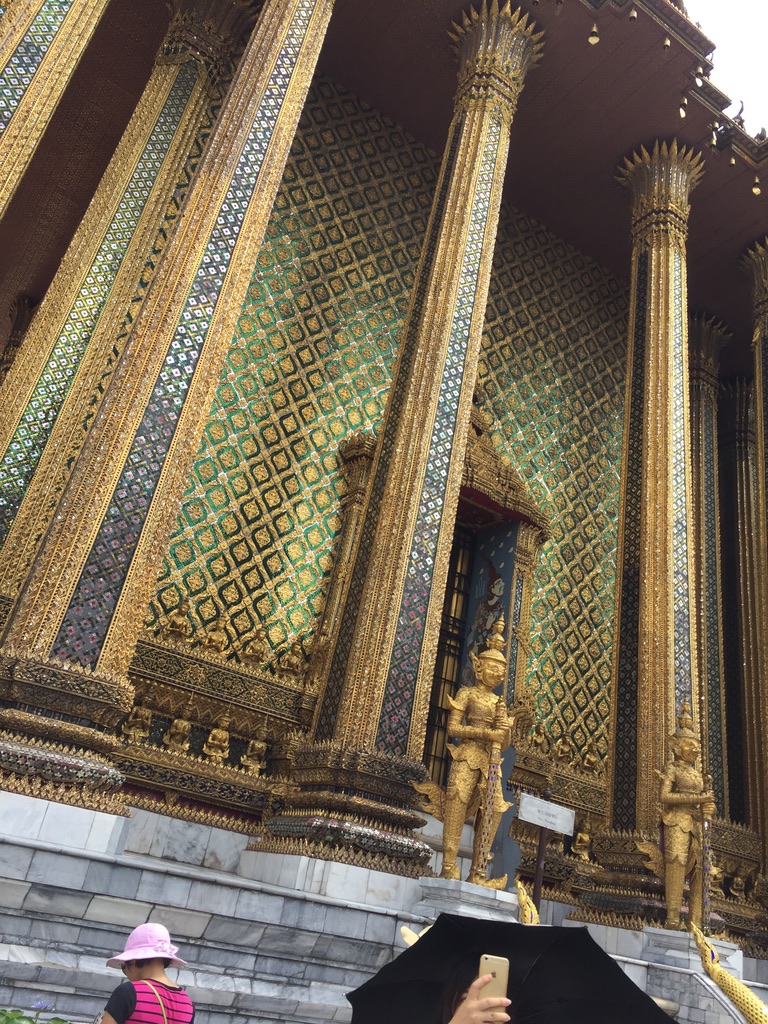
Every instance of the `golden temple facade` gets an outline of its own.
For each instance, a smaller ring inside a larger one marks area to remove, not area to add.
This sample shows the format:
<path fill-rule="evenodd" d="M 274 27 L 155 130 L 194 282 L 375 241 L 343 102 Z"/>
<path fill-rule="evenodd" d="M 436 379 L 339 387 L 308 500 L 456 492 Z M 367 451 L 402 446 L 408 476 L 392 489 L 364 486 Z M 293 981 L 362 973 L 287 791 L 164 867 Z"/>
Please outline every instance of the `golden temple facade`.
<path fill-rule="evenodd" d="M 506 622 L 504 699 L 518 710 L 507 793 L 534 792 L 576 809 L 578 835 L 551 846 L 546 887 L 580 919 L 628 925 L 663 920 L 663 886 L 646 857 L 659 838 L 658 788 L 680 704 L 690 703 L 717 809 L 708 841 L 708 909 L 723 932 L 762 956 L 767 907 L 768 531 L 767 479 L 768 212 L 758 186 L 768 149 L 722 112 L 729 102 L 708 80 L 713 45 L 670 0 L 505 0 L 344 3 L 340 0 L 185 0 L 133 8 L 123 0 L 12 0 L 0 6 L 0 267 L 0 789 L 120 814 L 137 807 L 246 834 L 264 858 L 300 854 L 416 877 L 431 873 L 415 782 L 446 786 L 448 701 L 467 680 L 468 653 L 482 650 L 500 617 Z M 502 839 L 520 843 L 522 876 L 533 874 L 535 835 L 518 821 Z M 121 87 L 105 65 L 119 35 Z"/>

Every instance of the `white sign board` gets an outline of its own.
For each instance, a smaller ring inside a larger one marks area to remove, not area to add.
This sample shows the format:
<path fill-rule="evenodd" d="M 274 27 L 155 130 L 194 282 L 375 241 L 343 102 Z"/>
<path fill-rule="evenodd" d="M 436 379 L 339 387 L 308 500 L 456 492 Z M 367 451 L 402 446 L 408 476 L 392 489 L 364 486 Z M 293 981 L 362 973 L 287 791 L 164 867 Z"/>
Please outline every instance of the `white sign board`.
<path fill-rule="evenodd" d="M 575 822 L 575 812 L 572 808 L 568 808 L 558 804 L 535 797 L 530 794 L 523 792 L 520 798 L 518 813 L 519 819 L 552 831 L 568 835 L 573 835 Z"/>

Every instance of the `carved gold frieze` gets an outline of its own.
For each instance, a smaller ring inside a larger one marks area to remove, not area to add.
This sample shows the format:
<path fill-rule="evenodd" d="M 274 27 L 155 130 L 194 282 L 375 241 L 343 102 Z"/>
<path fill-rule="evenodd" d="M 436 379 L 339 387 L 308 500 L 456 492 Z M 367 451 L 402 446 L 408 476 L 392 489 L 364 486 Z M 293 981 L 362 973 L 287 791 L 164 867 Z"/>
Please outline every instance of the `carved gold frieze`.
<path fill-rule="evenodd" d="M 254 814 L 261 811 L 271 803 L 272 785 L 268 779 L 257 777 L 237 767 L 215 763 L 208 758 L 146 746 L 138 747 L 127 745 L 122 750 L 115 753 L 112 760 L 130 783 L 148 789 L 176 793 L 189 799 L 216 806 L 231 807 Z"/>
<path fill-rule="evenodd" d="M 286 679 L 246 670 L 236 663 L 195 656 L 195 651 L 185 652 L 184 643 L 172 648 L 153 641 L 143 640 L 138 643 L 130 675 L 141 682 L 141 688 L 146 689 L 154 684 L 167 684 L 171 690 L 156 689 L 157 700 L 174 690 L 191 695 L 200 702 L 198 710 L 209 709 L 200 719 L 213 725 L 213 719 L 231 712 L 239 730 L 249 722 L 252 729 L 263 715 L 298 725 L 305 723 L 308 701 L 313 709 L 316 696 L 305 694 L 304 689 L 284 683 Z M 180 704 L 171 707 L 171 701 L 166 701 L 167 710 L 180 711 Z"/>
<path fill-rule="evenodd" d="M 237 765 L 256 778 L 265 774 L 268 760 L 272 767 L 272 775 L 280 775 L 284 765 L 284 749 L 287 737 L 293 735 L 292 726 L 279 718 L 227 700 L 213 700 L 206 695 L 168 683 L 150 683 L 145 680 L 137 680 L 138 693 L 136 703 L 120 726 L 120 743 L 131 747 L 131 755 L 140 758 L 145 755 L 151 759 L 157 750 L 186 755 L 194 745 L 194 753 L 215 761 L 205 750 L 206 745 L 230 764 L 237 758 Z M 300 738 L 304 734 L 297 729 L 296 736 Z M 203 741 L 202 732 L 208 733 Z"/>
<path fill-rule="evenodd" d="M 338 834 L 332 834 L 326 842 L 322 837 L 322 823 L 319 823 L 319 834 L 310 838 L 279 837 L 263 830 L 256 835 L 248 848 L 259 852 L 272 853 L 284 856 L 300 856 L 332 861 L 386 873 L 416 878 L 431 874 L 423 862 L 410 859 L 401 859 L 384 853 L 372 852 L 345 845 L 343 831 L 339 827 Z"/>
<path fill-rule="evenodd" d="M 87 720 L 101 726 L 113 727 L 130 708 L 133 700 L 133 687 L 126 681 L 103 678 L 78 667 L 64 667 L 59 661 L 38 662 L 22 658 L 9 644 L 0 662 L 0 696 L 25 706 L 44 708 L 63 717 Z"/>

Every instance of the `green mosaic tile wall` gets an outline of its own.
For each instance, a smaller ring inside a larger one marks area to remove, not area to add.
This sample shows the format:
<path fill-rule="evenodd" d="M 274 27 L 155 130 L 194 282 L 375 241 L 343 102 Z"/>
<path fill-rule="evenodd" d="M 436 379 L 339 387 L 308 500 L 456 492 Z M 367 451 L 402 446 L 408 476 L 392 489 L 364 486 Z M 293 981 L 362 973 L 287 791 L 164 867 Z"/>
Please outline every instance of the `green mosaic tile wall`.
<path fill-rule="evenodd" d="M 222 615 L 233 653 L 264 623 L 274 650 L 281 650 L 291 639 L 310 636 L 322 604 L 344 486 L 336 454 L 340 441 L 350 432 L 377 427 L 383 414 L 399 330 L 403 323 L 436 180 L 435 157 L 371 110 L 320 78 L 310 94 L 219 388 L 152 608 L 151 627 L 185 596 L 190 599 L 194 627 L 205 626 Z"/>
<path fill-rule="evenodd" d="M 554 739 L 567 734 L 579 750 L 591 736 L 603 757 L 608 753 L 607 731 L 610 715 L 611 656 L 628 305 L 628 289 L 550 232 L 516 211 L 505 210 L 496 250 L 479 383 L 497 420 L 494 440 L 521 472 L 531 496 L 550 517 L 554 538 L 543 547 L 532 604 L 532 648 L 528 682 L 536 689 L 539 712 Z"/>
<path fill-rule="evenodd" d="M 152 604 L 148 628 L 155 629 L 184 597 L 189 598 L 193 626 L 198 630 L 223 617 L 233 660 L 258 625 L 265 624 L 275 655 L 297 637 L 310 638 L 323 603 L 344 486 L 336 454 L 340 441 L 352 431 L 379 428 L 436 180 L 436 158 L 392 124 L 326 79 L 314 82 L 262 249 Z M 533 612 L 532 676 L 540 690 L 539 705 L 554 737 L 567 730 L 581 747 L 583 734 L 595 735 L 604 752 L 609 697 L 611 628 L 626 323 L 626 289 L 570 247 L 512 210 L 502 215 L 481 370 L 481 388 L 497 419 L 496 442 L 514 459 L 534 497 L 551 516 L 556 533 L 543 558 Z"/>

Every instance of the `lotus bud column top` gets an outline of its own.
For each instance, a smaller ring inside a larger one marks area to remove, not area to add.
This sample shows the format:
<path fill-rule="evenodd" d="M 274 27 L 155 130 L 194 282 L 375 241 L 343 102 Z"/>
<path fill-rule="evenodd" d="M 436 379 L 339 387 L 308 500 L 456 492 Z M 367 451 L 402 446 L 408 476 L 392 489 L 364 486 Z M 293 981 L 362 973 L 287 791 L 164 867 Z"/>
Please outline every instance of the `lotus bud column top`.
<path fill-rule="evenodd" d="M 760 337 L 768 332 L 768 236 L 762 242 L 756 243 L 748 251 L 745 255 L 742 264 L 751 277 L 754 311 L 755 331 L 752 344 L 756 344 Z"/>
<path fill-rule="evenodd" d="M 702 155 L 684 146 L 680 148 L 674 139 L 670 144 L 656 141 L 651 154 L 643 147 L 625 160 L 617 175 L 617 180 L 631 189 L 633 204 L 633 234 L 636 241 L 641 241 L 661 232 L 668 234 L 678 234 L 680 243 L 684 244 L 687 233 L 690 193 L 698 183 L 703 173 Z"/>
<path fill-rule="evenodd" d="M 471 96 L 477 89 L 486 94 L 493 92 L 506 97 L 514 108 L 523 86 L 527 71 L 540 60 L 543 49 L 543 32 L 536 32 L 536 26 L 519 8 L 513 11 L 509 2 L 500 7 L 498 0 L 483 0 L 480 9 L 471 8 L 463 14 L 461 24 L 454 23 L 450 36 L 454 41 L 454 48 L 459 64 L 459 99 L 469 90 Z"/>

